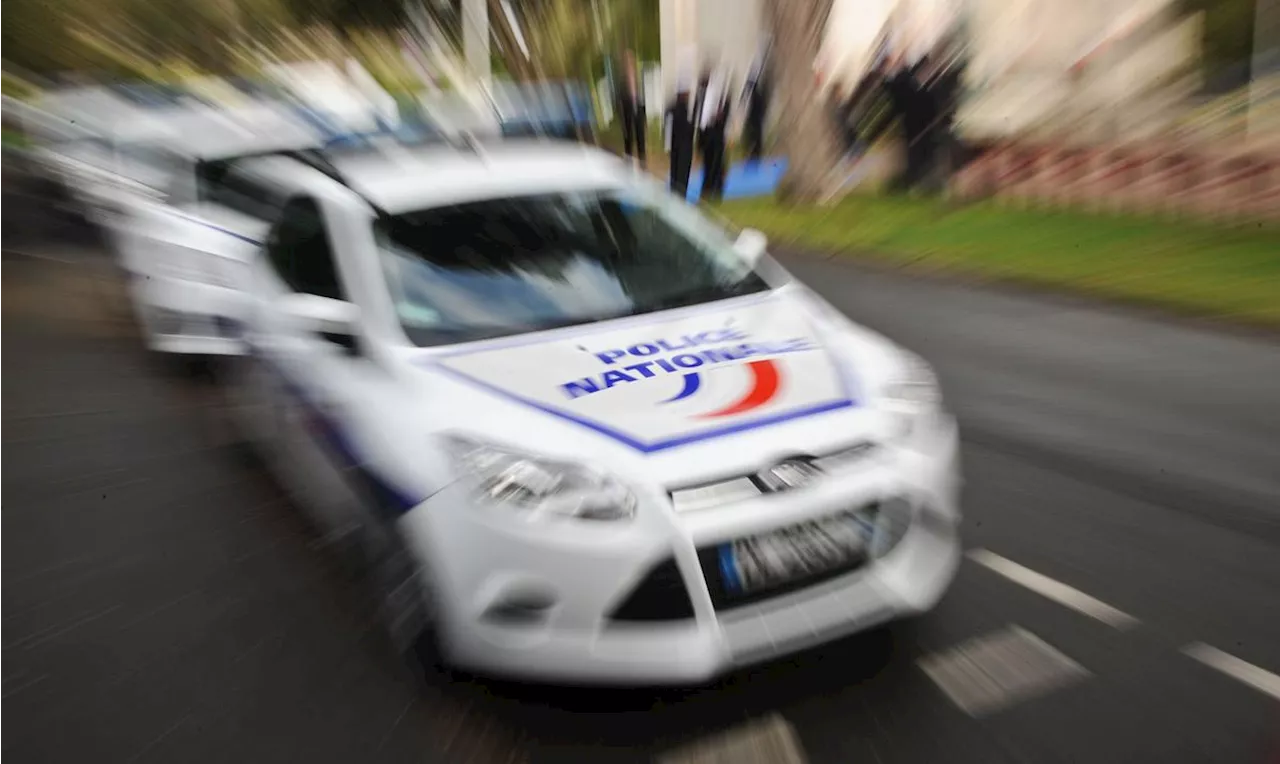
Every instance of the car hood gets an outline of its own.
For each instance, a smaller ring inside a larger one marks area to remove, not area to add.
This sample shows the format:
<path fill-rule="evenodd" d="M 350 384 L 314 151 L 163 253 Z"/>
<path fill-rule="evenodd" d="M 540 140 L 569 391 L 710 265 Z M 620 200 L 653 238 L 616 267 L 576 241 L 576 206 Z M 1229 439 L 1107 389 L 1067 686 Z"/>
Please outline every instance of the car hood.
<path fill-rule="evenodd" d="M 450 429 L 542 454 L 606 463 L 613 468 L 638 468 L 670 485 L 757 467 L 771 459 L 836 450 L 861 441 L 887 437 L 894 422 L 875 406 L 878 389 L 902 367 L 904 353 L 882 337 L 855 325 L 803 287 L 792 284 L 773 291 L 695 307 L 433 351 L 414 359 L 437 385 L 448 385 L 450 391 L 435 390 L 434 399 L 451 402 L 433 417 Z"/>

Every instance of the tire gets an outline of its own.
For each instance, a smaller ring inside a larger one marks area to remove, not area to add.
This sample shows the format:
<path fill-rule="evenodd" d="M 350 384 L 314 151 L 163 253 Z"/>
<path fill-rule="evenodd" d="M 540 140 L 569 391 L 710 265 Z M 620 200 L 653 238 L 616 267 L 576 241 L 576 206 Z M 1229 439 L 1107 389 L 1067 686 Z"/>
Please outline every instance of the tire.
<path fill-rule="evenodd" d="M 437 635 L 434 599 L 424 579 L 425 568 L 410 549 L 391 516 L 377 510 L 377 491 L 360 482 L 359 471 L 350 471 L 353 507 L 349 529 L 325 539 L 322 544 L 352 580 L 361 582 L 374 611 L 383 640 L 416 682 L 428 687 L 447 680 L 448 673 Z M 245 457 L 266 468 L 288 493 L 287 481 L 275 467 L 282 444 L 276 414 L 262 396 L 263 371 L 251 357 L 229 358 L 218 374 L 226 398 L 229 417 L 237 430 L 237 448 Z M 315 528 L 322 535 L 325 528 Z"/>
<path fill-rule="evenodd" d="M 449 669 L 440 645 L 438 624 L 439 612 L 424 576 L 426 569 L 409 549 L 401 534 L 392 524 L 370 521 L 361 535 L 367 561 L 366 580 L 384 638 L 415 681 L 429 687 L 448 681 Z"/>
<path fill-rule="evenodd" d="M 228 443 L 236 454 L 246 465 L 266 468 L 270 472 L 270 454 L 277 436 L 273 424 L 275 416 L 269 404 L 261 399 L 260 392 L 254 388 L 256 370 L 252 359 L 247 357 L 231 357 L 223 360 L 215 367 L 214 380 L 221 393 L 227 426 L 229 430 Z"/>

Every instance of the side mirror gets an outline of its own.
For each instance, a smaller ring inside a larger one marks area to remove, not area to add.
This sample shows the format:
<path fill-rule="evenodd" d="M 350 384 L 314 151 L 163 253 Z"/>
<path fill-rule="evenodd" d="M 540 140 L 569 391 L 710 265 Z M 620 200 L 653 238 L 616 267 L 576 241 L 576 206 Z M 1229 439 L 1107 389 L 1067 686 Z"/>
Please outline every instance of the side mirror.
<path fill-rule="evenodd" d="M 748 228 L 742 230 L 734 244 L 734 249 L 747 264 L 754 267 L 765 254 L 767 246 L 767 238 L 765 234 L 755 229 Z"/>
<path fill-rule="evenodd" d="M 298 293 L 286 296 L 282 302 L 282 310 L 297 323 L 299 328 L 319 335 L 329 342 L 354 352 L 357 347 L 356 339 L 360 325 L 360 309 L 355 304 L 341 300 L 310 294 Z"/>

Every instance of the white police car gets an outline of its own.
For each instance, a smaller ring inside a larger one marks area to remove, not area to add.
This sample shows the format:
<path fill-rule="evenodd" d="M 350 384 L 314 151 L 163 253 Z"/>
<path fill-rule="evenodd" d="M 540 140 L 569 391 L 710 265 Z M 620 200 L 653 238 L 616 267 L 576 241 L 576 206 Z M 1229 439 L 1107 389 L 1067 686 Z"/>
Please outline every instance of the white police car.
<path fill-rule="evenodd" d="M 337 157 L 327 173 L 280 156 L 255 160 L 244 169 L 287 197 L 251 270 L 248 302 L 240 316 L 249 353 L 230 376 L 229 387 L 247 430 L 314 518 L 335 538 L 360 538 L 372 553 L 388 625 L 402 647 L 429 650 L 450 664 L 504 674 L 572 681 L 687 683 L 932 608 L 951 582 L 959 559 L 957 431 L 925 362 L 845 318 L 763 255 L 763 236 L 747 231 L 735 242 L 696 210 L 606 154 L 578 147 L 514 142 L 470 152 L 441 148 L 396 155 Z"/>
<path fill-rule="evenodd" d="M 231 355 L 241 352 L 241 345 L 221 319 L 234 313 L 239 302 L 245 264 L 255 253 L 265 225 L 262 218 L 272 215 L 274 198 L 256 183 L 248 191 L 232 167 L 241 157 L 273 152 L 310 150 L 320 142 L 315 132 L 277 104 L 257 103 L 235 109 L 189 109 L 155 118 L 150 131 L 116 143 L 119 173 L 152 193 L 116 194 L 117 213 L 107 224 L 127 278 L 139 325 L 148 347 L 156 351 L 192 355 Z"/>
<path fill-rule="evenodd" d="M 41 154 L 56 169 L 92 221 L 106 230 L 128 283 L 139 327 L 149 349 L 192 356 L 239 354 L 242 345 L 219 319 L 236 312 L 245 262 L 253 256 L 275 201 L 268 188 L 257 182 L 242 182 L 235 164 L 246 156 L 293 151 L 313 151 L 323 137 L 284 104 L 252 100 L 229 109 L 196 102 L 167 104 L 162 108 L 141 106 L 117 96 L 112 89 L 92 88 L 55 93 L 47 98 Z"/>

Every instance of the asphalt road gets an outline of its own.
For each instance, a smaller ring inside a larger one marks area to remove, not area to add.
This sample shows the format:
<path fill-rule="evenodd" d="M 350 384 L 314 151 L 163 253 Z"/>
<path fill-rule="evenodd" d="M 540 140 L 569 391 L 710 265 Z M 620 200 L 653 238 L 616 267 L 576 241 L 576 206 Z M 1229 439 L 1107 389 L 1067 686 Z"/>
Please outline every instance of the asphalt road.
<path fill-rule="evenodd" d="M 1083 304 L 868 272 L 835 262 L 791 259 L 793 270 L 855 318 L 934 361 L 966 435 L 966 546 L 975 551 L 937 611 L 915 623 L 861 635 L 688 692 L 567 690 L 472 681 L 421 691 L 404 679 L 378 639 L 357 582 L 325 555 L 271 482 L 230 448 L 211 386 L 175 375 L 141 351 L 112 289 L 95 280 L 101 256 L 91 250 L 27 247 L 33 257 L 5 255 L 3 308 L 3 752 L 12 762 L 383 761 L 683 761 L 777 733 L 769 759 L 819 762 L 1280 762 L 1280 657 L 1280 344 Z"/>

